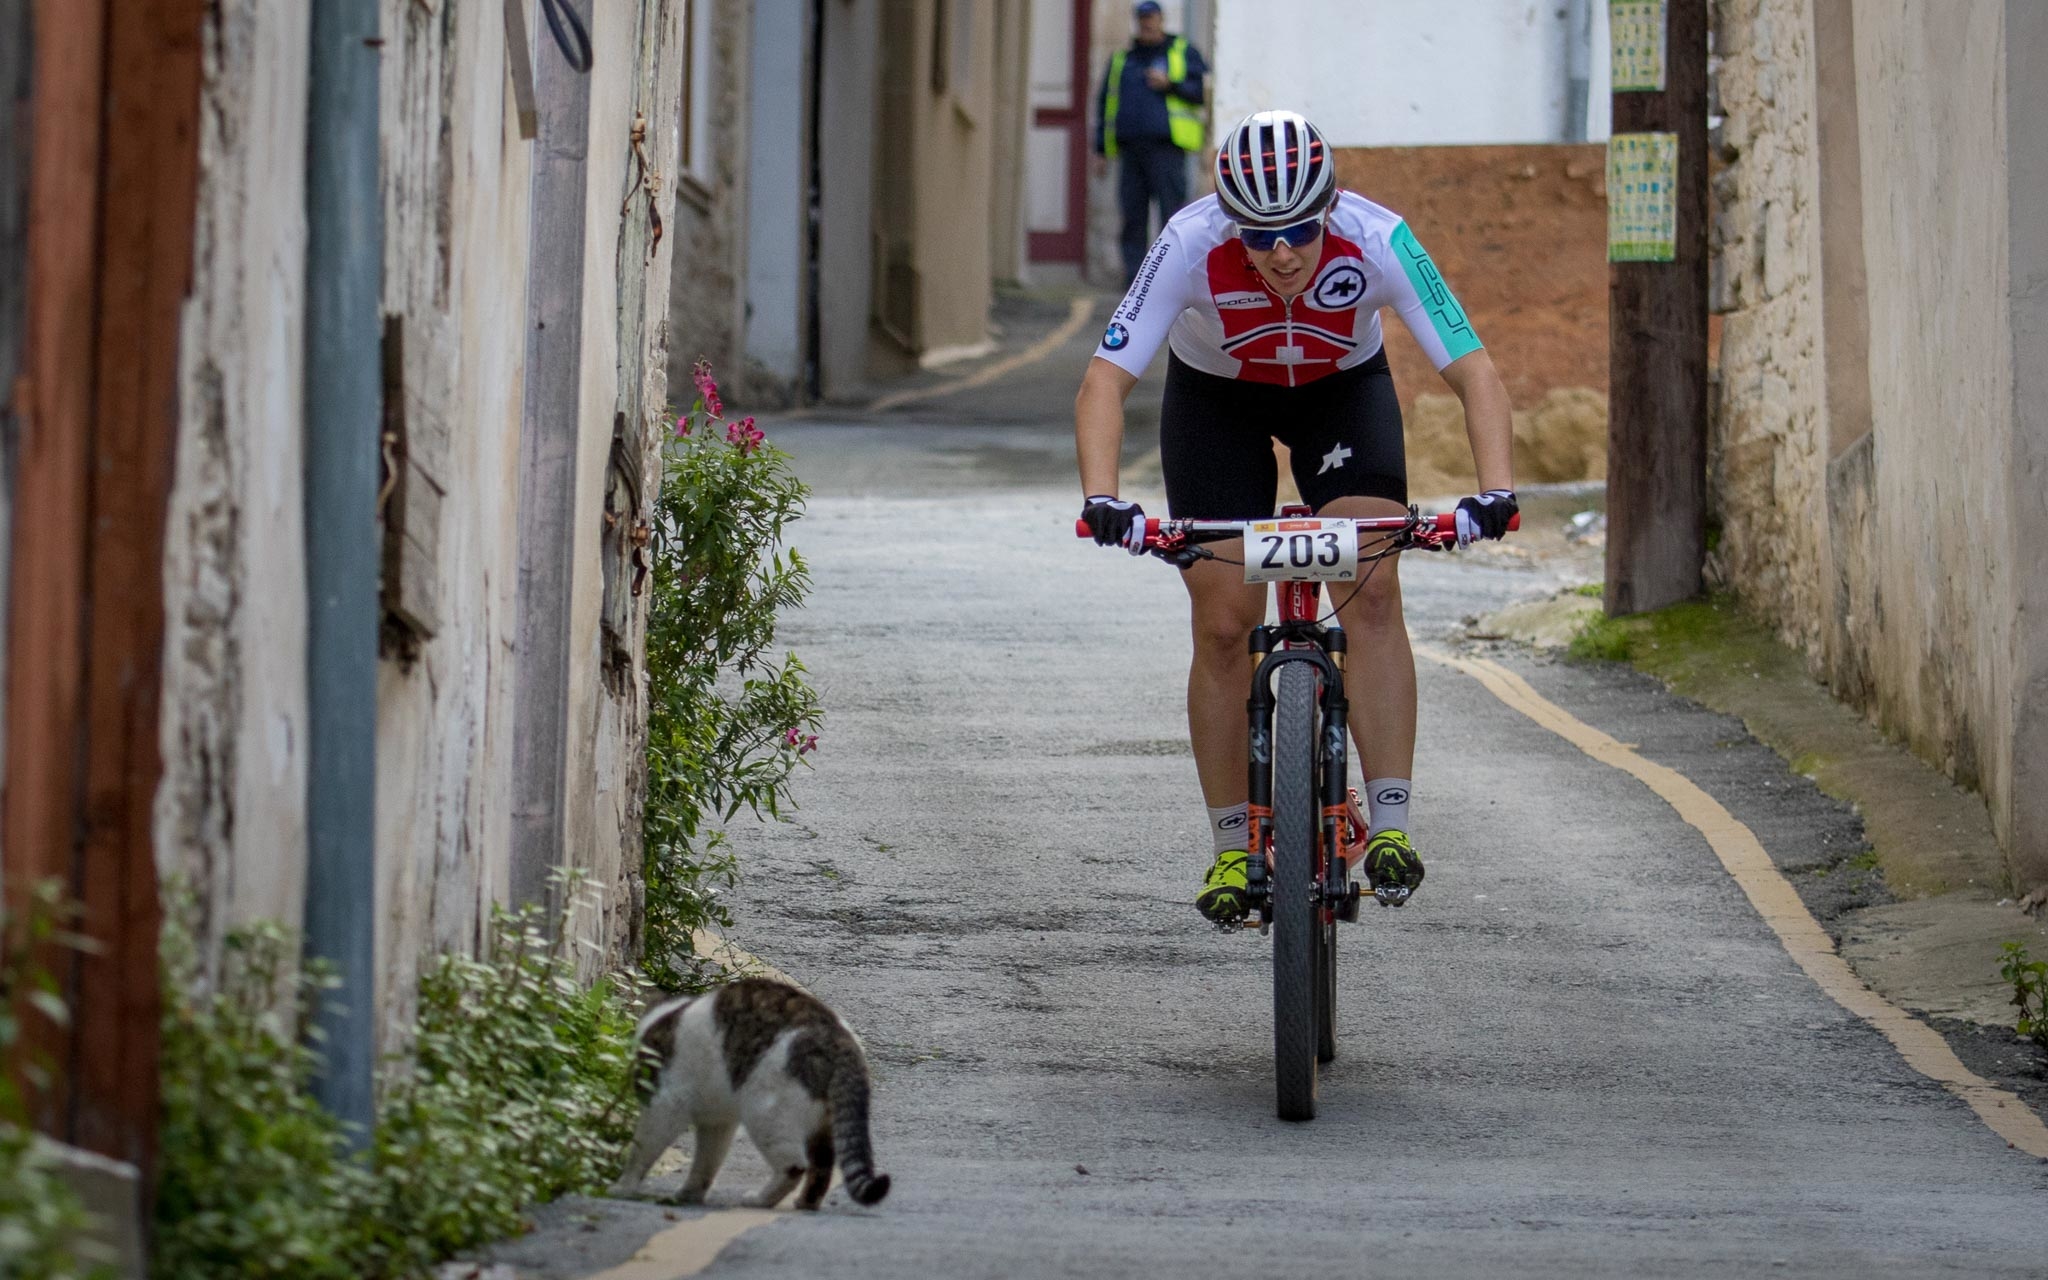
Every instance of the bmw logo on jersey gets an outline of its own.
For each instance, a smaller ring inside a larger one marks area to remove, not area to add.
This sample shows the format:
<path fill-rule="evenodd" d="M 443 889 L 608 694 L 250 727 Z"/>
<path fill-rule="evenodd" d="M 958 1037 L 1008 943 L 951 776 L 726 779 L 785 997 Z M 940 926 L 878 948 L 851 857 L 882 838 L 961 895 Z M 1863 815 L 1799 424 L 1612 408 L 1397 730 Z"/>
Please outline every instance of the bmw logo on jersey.
<path fill-rule="evenodd" d="M 1107 327 L 1102 342 L 1103 348 L 1110 351 L 1119 351 L 1129 343 L 1129 332 L 1122 323 L 1112 321 Z"/>

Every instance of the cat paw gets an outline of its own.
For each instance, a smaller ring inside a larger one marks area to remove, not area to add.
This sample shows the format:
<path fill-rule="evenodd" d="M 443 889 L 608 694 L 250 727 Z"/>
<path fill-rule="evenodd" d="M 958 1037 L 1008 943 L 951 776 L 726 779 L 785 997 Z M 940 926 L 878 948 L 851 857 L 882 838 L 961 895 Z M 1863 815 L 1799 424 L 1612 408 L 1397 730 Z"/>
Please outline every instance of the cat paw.
<path fill-rule="evenodd" d="M 684 1188 L 673 1197 L 671 1203 L 678 1205 L 700 1205 L 704 1203 L 706 1198 L 706 1189 Z"/>

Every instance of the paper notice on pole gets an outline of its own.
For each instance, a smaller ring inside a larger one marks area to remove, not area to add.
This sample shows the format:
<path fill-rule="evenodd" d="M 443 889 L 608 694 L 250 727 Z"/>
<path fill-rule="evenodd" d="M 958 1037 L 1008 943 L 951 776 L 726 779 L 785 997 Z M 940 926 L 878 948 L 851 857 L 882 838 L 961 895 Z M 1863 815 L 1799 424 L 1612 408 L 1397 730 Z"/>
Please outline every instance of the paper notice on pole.
<path fill-rule="evenodd" d="M 1675 197 L 1679 156 L 1678 138 L 1675 132 L 1613 134 L 1608 144 L 1606 181 L 1608 196 L 1608 257 L 1611 262 L 1669 262 L 1675 259 L 1677 211 Z"/>
<path fill-rule="evenodd" d="M 1613 92 L 1663 92 L 1666 86 L 1666 0 L 1610 0 L 1611 87 Z"/>

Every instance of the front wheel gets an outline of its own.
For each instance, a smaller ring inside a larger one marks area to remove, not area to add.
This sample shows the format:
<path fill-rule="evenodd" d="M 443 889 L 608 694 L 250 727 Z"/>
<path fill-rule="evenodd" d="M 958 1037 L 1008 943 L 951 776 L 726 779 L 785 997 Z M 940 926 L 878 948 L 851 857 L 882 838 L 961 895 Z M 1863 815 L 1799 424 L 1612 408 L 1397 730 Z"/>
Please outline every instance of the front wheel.
<path fill-rule="evenodd" d="M 1309 663 L 1296 661 L 1279 665 L 1272 735 L 1272 881 L 1275 1055 L 1278 1117 L 1303 1122 L 1316 1116 L 1320 988 L 1331 953 L 1325 953 L 1322 914 L 1316 894 L 1317 771 L 1315 757 L 1318 703 L 1317 672 Z"/>

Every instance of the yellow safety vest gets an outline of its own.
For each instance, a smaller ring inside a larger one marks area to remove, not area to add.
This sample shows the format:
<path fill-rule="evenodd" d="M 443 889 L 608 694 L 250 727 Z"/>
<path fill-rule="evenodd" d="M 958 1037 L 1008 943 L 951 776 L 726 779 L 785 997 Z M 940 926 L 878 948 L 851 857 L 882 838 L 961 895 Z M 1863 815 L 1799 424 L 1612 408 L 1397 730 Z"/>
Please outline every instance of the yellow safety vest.
<path fill-rule="evenodd" d="M 1185 151 L 1198 151 L 1204 149 L 1205 131 L 1202 115 L 1196 106 L 1170 92 L 1164 95 L 1169 118 L 1170 139 L 1176 147 Z M 1120 49 L 1113 56 L 1108 73 L 1108 88 L 1104 106 L 1103 139 L 1105 155 L 1113 158 L 1117 153 L 1115 125 L 1120 103 L 1120 86 L 1128 50 Z M 1177 36 L 1169 40 L 1167 52 L 1167 76 L 1176 86 L 1187 77 L 1186 40 Z"/>

